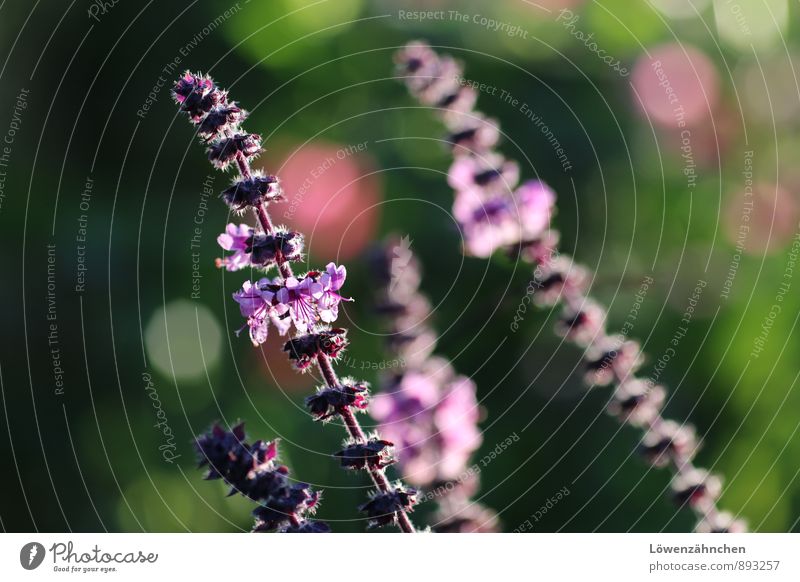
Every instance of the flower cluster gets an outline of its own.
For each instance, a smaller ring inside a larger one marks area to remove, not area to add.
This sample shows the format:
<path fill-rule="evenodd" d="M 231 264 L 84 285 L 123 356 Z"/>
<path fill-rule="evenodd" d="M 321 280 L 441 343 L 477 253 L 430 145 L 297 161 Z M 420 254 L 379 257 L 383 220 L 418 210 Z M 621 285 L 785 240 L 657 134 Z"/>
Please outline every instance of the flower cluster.
<path fill-rule="evenodd" d="M 665 398 L 665 388 L 635 377 L 642 360 L 638 343 L 606 332 L 606 309 L 588 297 L 591 273 L 558 251 L 558 233 L 549 228 L 555 197 L 553 191 L 540 182 L 526 183 L 515 191 L 518 174 L 518 166 L 492 150 L 499 134 L 496 123 L 474 109 L 474 93 L 460 83 L 463 78 L 461 66 L 450 57 L 438 55 L 423 42 L 412 42 L 396 54 L 395 63 L 411 94 L 422 103 L 436 108 L 448 130 L 455 157 L 447 179 L 455 192 L 454 213 L 462 226 L 467 254 L 485 258 L 499 249 L 534 266 L 533 300 L 537 305 L 550 307 L 561 306 L 563 310 L 556 325 L 556 333 L 584 350 L 585 378 L 590 386 L 613 385 L 614 392 L 607 410 L 620 421 L 643 431 L 640 452 L 654 466 L 671 468 L 676 499 L 694 509 L 699 518 L 697 531 L 743 531 L 744 523 L 717 509 L 716 498 L 719 492 L 719 480 L 693 465 L 692 460 L 697 447 L 694 428 L 663 419 L 661 411 Z"/>
<path fill-rule="evenodd" d="M 265 277 L 253 282 L 246 280 L 241 289 L 233 294 L 233 298 L 239 305 L 242 316 L 246 318 L 250 337 L 254 345 L 259 345 L 266 341 L 268 326 L 271 321 L 281 335 L 285 335 L 292 325 L 299 333 L 313 332 L 319 323 L 331 323 L 338 318 L 339 302 L 352 300 L 338 294 L 346 277 L 346 267 L 329 263 L 324 272 L 311 271 L 302 276 L 278 277 L 272 279 Z"/>
<path fill-rule="evenodd" d="M 256 519 L 253 531 L 258 532 L 278 531 L 283 532 L 310 532 L 323 533 L 331 530 L 324 522 L 307 519 L 316 510 L 320 497 L 319 493 L 312 490 L 308 484 L 291 481 L 287 467 L 277 464 L 277 441 L 268 442 L 260 441 L 250 444 L 246 443 L 243 422 L 228 431 L 218 424 L 214 424 L 209 432 L 197 438 L 196 443 L 200 466 L 208 466 L 207 479 L 223 479 L 231 488 L 231 495 L 238 493 L 258 503 L 258 507 L 252 512 Z"/>
<path fill-rule="evenodd" d="M 407 514 L 415 502 L 414 491 L 389 482 L 384 471 L 391 462 L 391 442 L 364 433 L 354 413 L 367 407 L 367 388 L 365 384 L 337 377 L 331 362 L 338 357 L 347 345 L 345 330 L 328 326 L 338 318 L 339 303 L 352 300 L 340 294 L 346 277 L 346 267 L 329 263 L 324 270 L 295 275 L 290 264 L 303 259 L 303 235 L 273 224 L 268 207 L 284 200 L 279 177 L 252 170 L 251 163 L 262 151 L 260 136 L 245 132 L 240 125 L 247 114 L 207 77 L 186 72 L 173 87 L 173 97 L 195 126 L 198 134 L 206 145 L 209 160 L 218 169 L 238 168 L 238 174 L 221 195 L 233 212 L 253 211 L 260 230 L 245 224 L 230 224 L 218 238 L 220 246 L 231 254 L 217 260 L 217 266 L 233 272 L 246 268 L 268 271 L 274 267 L 278 274 L 246 281 L 232 296 L 239 306 L 253 345 L 260 345 L 266 341 L 270 324 L 283 336 L 294 330 L 294 335 L 284 344 L 284 350 L 297 369 L 303 372 L 316 364 L 326 384 L 305 401 L 313 419 L 325 421 L 341 418 L 349 436 L 344 449 L 337 454 L 345 468 L 366 470 L 377 488 L 374 497 L 360 509 L 367 515 L 369 527 L 394 523 L 405 533 L 416 531 Z M 228 434 L 215 427 L 210 435 L 199 440 L 198 444 L 212 468 L 211 477 L 221 476 L 244 494 L 262 503 L 256 511 L 258 531 L 318 532 L 326 529 L 315 522 L 303 521 L 299 516 L 315 507 L 318 497 L 304 484 L 288 485 L 285 468 L 271 466 L 275 455 L 274 446 L 262 452 L 262 443 L 249 448 L 240 444 L 241 427 Z"/>
<path fill-rule="evenodd" d="M 372 398 L 370 413 L 380 424 L 381 433 L 395 443 L 398 464 L 405 480 L 418 487 L 446 493 L 447 500 L 439 494 L 441 510 L 435 515 L 437 531 L 492 531 L 496 525 L 496 515 L 468 499 L 478 488 L 477 482 L 463 483 L 470 457 L 482 443 L 482 437 L 477 425 L 480 414 L 475 385 L 469 378 L 457 374 L 450 363 L 442 357 L 430 356 L 436 345 L 436 334 L 426 323 L 430 316 L 430 302 L 417 290 L 421 280 L 419 264 L 410 249 L 409 239 L 389 241 L 373 250 L 371 260 L 375 278 L 380 282 L 378 309 L 389 321 L 388 349 L 397 360 L 405 362 L 405 366 L 386 375 L 382 383 L 382 391 Z"/>

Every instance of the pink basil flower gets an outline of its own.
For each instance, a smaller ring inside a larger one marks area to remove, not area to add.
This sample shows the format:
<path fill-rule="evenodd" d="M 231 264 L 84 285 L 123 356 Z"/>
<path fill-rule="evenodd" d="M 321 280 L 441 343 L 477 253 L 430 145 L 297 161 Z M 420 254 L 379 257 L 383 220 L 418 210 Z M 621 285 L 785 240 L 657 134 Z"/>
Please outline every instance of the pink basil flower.
<path fill-rule="evenodd" d="M 341 301 L 352 301 L 352 299 L 342 297 L 338 292 L 344 284 L 346 277 L 346 266 L 337 266 L 333 261 L 326 266 L 326 270 L 320 277 L 320 283 L 322 287 L 322 292 L 317 298 L 320 319 L 326 323 L 330 323 L 336 320 L 338 316 L 338 306 Z"/>
<path fill-rule="evenodd" d="M 294 277 L 290 277 L 284 282 L 283 286 L 277 293 L 278 301 L 283 305 L 287 306 L 293 323 L 298 331 L 304 333 L 318 321 L 318 314 L 315 301 L 322 293 L 322 285 L 314 280 L 310 275 L 300 280 Z"/>
<path fill-rule="evenodd" d="M 286 313 L 288 308 L 284 305 L 276 304 L 274 300 L 276 295 L 274 291 L 268 289 L 267 286 L 275 286 L 268 278 L 263 278 L 254 284 L 249 281 L 245 282 L 240 290 L 233 294 L 233 298 L 239 305 L 241 314 L 247 318 L 247 325 L 252 343 L 258 346 L 266 341 L 268 334 L 268 326 L 271 321 L 281 335 L 288 333 L 289 323 Z"/>
<path fill-rule="evenodd" d="M 248 242 L 253 235 L 253 229 L 247 224 L 236 225 L 230 222 L 227 226 L 225 231 L 217 237 L 217 242 L 223 250 L 229 251 L 233 251 L 233 254 L 218 260 L 218 266 L 223 266 L 229 271 L 236 271 L 245 268 L 251 264 L 250 260 L 251 256 L 249 252 L 247 252 Z"/>

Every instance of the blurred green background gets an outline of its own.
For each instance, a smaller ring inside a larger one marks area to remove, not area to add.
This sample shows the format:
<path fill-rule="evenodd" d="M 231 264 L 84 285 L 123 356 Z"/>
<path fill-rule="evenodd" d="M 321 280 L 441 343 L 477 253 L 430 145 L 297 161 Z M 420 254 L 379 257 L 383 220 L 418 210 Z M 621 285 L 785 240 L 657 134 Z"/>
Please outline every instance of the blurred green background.
<path fill-rule="evenodd" d="M 373 382 L 377 375 L 359 365 L 384 358 L 364 255 L 369 243 L 390 232 L 410 236 L 426 273 L 422 287 L 435 304 L 440 351 L 477 382 L 484 411 L 484 453 L 515 431 L 521 440 L 483 470 L 481 501 L 498 511 L 505 530 L 516 528 L 566 485 L 571 494 L 533 526 L 535 531 L 688 531 L 694 518 L 665 500 L 668 474 L 648 469 L 634 454 L 638 436 L 603 413 L 608 391 L 584 392 L 576 367 L 581 354 L 560 344 L 550 330 L 555 314 L 528 312 L 518 333 L 508 330 L 530 275 L 506 259 L 461 259 L 459 235 L 448 215 L 452 197 L 444 179 L 450 160 L 433 113 L 417 106 L 392 74 L 392 52 L 411 39 L 424 38 L 465 62 L 466 77 L 499 89 L 481 94 L 480 108 L 503 124 L 503 153 L 520 160 L 524 177 L 541 177 L 559 192 L 557 223 L 564 249 L 597 271 L 591 294 L 611 307 L 610 329 L 621 329 L 645 277 L 654 277 L 630 335 L 642 340 L 650 357 L 642 371 L 646 377 L 670 344 L 698 279 L 708 282 L 687 333 L 660 378 L 671 390 L 668 415 L 693 422 L 704 439 L 698 462 L 726 477 L 721 506 L 745 518 L 758 531 L 797 531 L 800 508 L 796 323 L 800 300 L 790 251 L 800 221 L 798 3 L 785 0 L 716 1 L 635 1 L 301 0 L 97 3 L 44 1 L 0 3 L 0 136 L 10 137 L 0 206 L 3 316 L 2 380 L 0 524 L 5 531 L 239 531 L 249 528 L 251 504 L 200 478 L 190 441 L 214 420 L 245 419 L 251 438 L 282 438 L 282 458 L 296 476 L 326 491 L 319 515 L 339 531 L 363 531 L 355 509 L 368 492 L 364 476 L 344 473 L 329 456 L 344 434 L 334 426 L 313 425 L 301 407 L 315 380 L 290 371 L 276 338 L 258 351 L 232 333 L 243 323 L 230 295 L 247 275 L 216 270 L 216 237 L 231 217 L 216 196 L 229 179 L 213 170 L 168 96 L 169 82 L 185 69 L 207 71 L 252 113 L 245 127 L 264 136 L 267 149 L 258 164 L 281 175 L 296 209 L 277 207 L 278 219 L 306 231 L 312 265 L 339 259 L 350 269 L 346 292 L 357 299 L 339 318 L 350 330 L 352 374 Z M 512 95 L 538 114 L 561 145 L 572 167 L 565 170 L 545 132 L 500 93 Z M 685 109 L 680 119 L 667 102 L 653 62 L 659 61 Z M 789 284 L 759 357 L 750 354 L 781 288 Z M 597 49 L 623 63 L 624 75 L 602 62 Z M 415 18 L 418 10 L 442 11 L 443 17 Z M 175 447 L 169 447 L 160 423 L 168 425 Z"/>

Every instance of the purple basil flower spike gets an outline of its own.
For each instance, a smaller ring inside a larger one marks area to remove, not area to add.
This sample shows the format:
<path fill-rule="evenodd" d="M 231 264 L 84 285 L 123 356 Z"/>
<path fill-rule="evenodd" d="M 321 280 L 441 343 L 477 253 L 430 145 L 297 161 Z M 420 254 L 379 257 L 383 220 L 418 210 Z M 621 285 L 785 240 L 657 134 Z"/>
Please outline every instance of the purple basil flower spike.
<path fill-rule="evenodd" d="M 470 95 L 461 95 L 456 86 L 464 85 L 462 66 L 448 55 L 440 56 L 422 41 L 413 41 L 394 55 L 398 71 L 412 96 L 425 106 L 434 106 L 448 133 L 447 141 L 453 145 L 454 160 L 448 173 L 448 182 L 455 191 L 453 213 L 461 226 L 465 254 L 486 258 L 497 251 L 503 251 L 514 260 L 522 260 L 536 268 L 528 291 L 537 307 L 563 306 L 563 312 L 555 331 L 584 350 L 587 383 L 592 386 L 613 386 L 615 392 L 607 410 L 621 422 L 645 431 L 641 452 L 655 466 L 666 467 L 679 476 L 703 474 L 691 462 L 695 446 L 693 429 L 664 419 L 661 412 L 666 393 L 665 389 L 635 377 L 642 360 L 638 343 L 623 336 L 608 336 L 605 331 L 605 309 L 587 296 L 592 273 L 558 251 L 559 234 L 550 227 L 555 201 L 555 193 L 540 181 L 525 182 L 512 194 L 511 189 L 517 180 L 517 167 L 493 150 L 500 132 L 494 121 L 487 130 L 484 114 L 476 110 Z M 678 480 L 683 495 L 700 518 L 697 530 L 709 532 L 745 531 L 745 524 L 730 514 L 717 510 L 714 495 L 706 495 L 709 483 L 684 485 Z M 389 434 L 397 443 L 401 463 L 404 450 L 399 439 Z M 373 406 L 384 406 L 383 398 L 379 394 Z M 703 491 L 701 504 L 694 503 L 698 492 Z M 397 336 L 405 341 L 407 333 L 399 329 Z M 514 332 L 520 327 L 516 318 L 511 327 Z"/>
<path fill-rule="evenodd" d="M 284 200 L 279 177 L 252 170 L 251 162 L 261 151 L 261 137 L 240 128 L 247 114 L 206 76 L 185 73 L 173 86 L 173 95 L 181 110 L 187 114 L 205 144 L 210 162 L 220 170 L 235 168 L 239 173 L 221 195 L 233 212 L 253 211 L 260 231 L 244 225 L 230 225 L 219 239 L 220 246 L 233 253 L 217 263 L 231 271 L 246 267 L 266 269 L 277 267 L 278 277 L 245 282 L 233 296 L 247 322 L 251 342 L 257 346 L 266 341 L 270 324 L 285 335 L 293 324 L 298 334 L 285 343 L 284 350 L 301 372 L 316 364 L 326 384 L 305 402 L 317 421 L 340 417 L 349 437 L 346 448 L 340 456 L 346 468 L 357 468 L 367 472 L 376 488 L 374 499 L 398 499 L 388 523 L 394 523 L 404 533 L 414 533 L 415 529 L 408 516 L 410 495 L 401 486 L 392 484 L 384 473 L 389 461 L 383 440 L 376 436 L 367 437 L 354 413 L 367 407 L 367 386 L 349 379 L 339 379 L 332 364 L 347 344 L 344 330 L 324 326 L 337 318 L 339 302 L 352 300 L 341 295 L 347 268 L 329 262 L 324 272 L 311 271 L 301 277 L 294 274 L 291 262 L 302 260 L 303 234 L 274 226 L 268 207 Z M 287 468 L 276 465 L 265 444 L 237 445 L 244 435 L 215 428 L 208 438 L 202 437 L 197 444 L 212 463 L 215 477 L 227 478 L 244 494 L 258 502 L 255 531 L 310 533 L 330 531 L 326 524 L 304 518 L 316 510 L 320 496 L 306 484 L 289 482 Z M 461 99 L 449 99 L 452 110 L 460 106 Z M 375 516 L 370 515 L 370 525 L 375 525 Z"/>
<path fill-rule="evenodd" d="M 382 434 L 393 443 L 398 466 L 405 480 L 414 486 L 431 491 L 439 506 L 432 525 L 434 531 L 497 531 L 498 521 L 496 514 L 470 498 L 479 490 L 478 475 L 470 475 L 469 460 L 483 441 L 478 425 L 481 414 L 474 382 L 465 376 L 458 375 L 446 359 L 430 355 L 436 344 L 436 333 L 428 325 L 430 302 L 418 291 L 422 278 L 419 263 L 412 253 L 407 239 L 387 241 L 371 253 L 371 263 L 376 279 L 381 285 L 377 302 L 379 311 L 389 322 L 390 332 L 388 340 L 389 356 L 404 363 L 400 369 L 388 371 L 382 381 L 382 391 L 373 397 L 369 411 L 378 423 Z"/>
<path fill-rule="evenodd" d="M 218 268 L 223 266 L 229 271 L 237 271 L 250 266 L 250 253 L 248 250 L 248 244 L 252 237 L 254 231 L 249 225 L 245 224 L 236 225 L 232 223 L 226 227 L 226 231 L 218 236 L 217 241 L 222 249 L 228 251 L 233 251 L 233 254 L 218 260 L 217 263 Z"/>

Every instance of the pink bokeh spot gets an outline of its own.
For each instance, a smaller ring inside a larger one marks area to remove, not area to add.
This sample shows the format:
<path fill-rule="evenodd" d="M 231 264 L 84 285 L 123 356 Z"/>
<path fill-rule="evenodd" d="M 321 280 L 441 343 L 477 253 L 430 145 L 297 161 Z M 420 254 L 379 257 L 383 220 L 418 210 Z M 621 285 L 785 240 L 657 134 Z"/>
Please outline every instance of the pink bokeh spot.
<path fill-rule="evenodd" d="M 790 244 L 795 233 L 800 214 L 800 207 L 795 196 L 784 186 L 766 182 L 756 182 L 752 187 L 752 192 L 741 190 L 731 194 L 726 200 L 725 215 L 726 234 L 730 244 L 740 247 L 745 253 L 756 256 L 775 253 L 785 248 Z"/>
<path fill-rule="evenodd" d="M 634 95 L 632 99 L 644 109 L 644 113 L 658 125 L 671 129 L 679 129 L 681 120 L 688 126 L 696 124 L 712 115 L 719 98 L 719 79 L 715 66 L 706 54 L 696 48 L 686 44 L 669 43 L 650 50 L 650 56 L 644 55 L 638 59 L 633 69 L 632 84 L 638 96 Z"/>
<path fill-rule="evenodd" d="M 374 175 L 367 176 L 373 166 L 363 147 L 316 142 L 289 153 L 283 165 L 279 167 L 277 172 L 282 181 L 286 202 L 275 207 L 274 218 L 275 222 L 306 233 L 307 244 L 312 254 L 325 259 L 345 259 L 358 255 L 374 237 L 379 219 L 380 185 Z"/>

